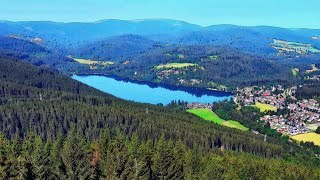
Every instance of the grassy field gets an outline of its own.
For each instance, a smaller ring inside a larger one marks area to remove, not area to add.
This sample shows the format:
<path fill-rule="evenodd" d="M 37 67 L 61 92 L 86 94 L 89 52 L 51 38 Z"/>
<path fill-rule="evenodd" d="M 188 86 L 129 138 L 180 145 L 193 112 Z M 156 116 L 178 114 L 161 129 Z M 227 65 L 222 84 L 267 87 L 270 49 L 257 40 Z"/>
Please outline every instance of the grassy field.
<path fill-rule="evenodd" d="M 231 128 L 235 128 L 244 131 L 248 131 L 249 129 L 238 122 L 233 120 L 230 120 L 226 121 L 217 116 L 212 110 L 206 109 L 190 109 L 186 111 L 189 112 L 198 116 L 208 121 L 214 122 L 218 124 L 226 126 Z"/>
<path fill-rule="evenodd" d="M 292 139 L 299 141 L 308 142 L 313 142 L 317 145 L 320 146 L 320 134 L 315 134 L 317 133 L 311 132 L 313 133 L 301 134 L 294 136 L 292 136 Z"/>
<path fill-rule="evenodd" d="M 181 59 L 185 58 L 185 55 L 181 54 L 177 54 L 177 57 Z"/>
<path fill-rule="evenodd" d="M 197 66 L 197 64 L 189 63 L 170 63 L 163 65 L 159 65 L 154 68 L 159 69 L 163 69 L 178 68 L 182 68 L 194 66 Z"/>
<path fill-rule="evenodd" d="M 271 45 L 272 47 L 276 49 L 280 52 L 293 52 L 301 54 L 314 53 L 320 53 L 320 50 L 317 49 L 312 46 L 314 45 L 301 43 L 296 42 L 292 42 L 288 41 L 278 40 L 274 39 L 274 41 Z"/>
<path fill-rule="evenodd" d="M 277 108 L 273 106 L 268 104 L 264 104 L 259 102 L 256 102 L 255 105 L 252 106 L 255 107 L 259 109 L 260 109 L 261 112 L 270 111 L 277 111 Z"/>
<path fill-rule="evenodd" d="M 232 120 L 228 120 L 228 121 L 223 122 L 223 125 L 228 127 L 235 128 L 239 129 L 243 131 L 247 131 L 250 129 L 248 128 L 236 121 Z"/>
<path fill-rule="evenodd" d="M 184 59 L 185 57 L 185 55 L 181 54 L 173 54 L 167 53 L 166 56 L 174 56 L 180 59 Z"/>
<path fill-rule="evenodd" d="M 315 64 L 311 64 L 311 68 L 313 68 L 311 70 L 307 70 L 306 73 L 311 73 L 319 70 L 316 66 Z"/>
<path fill-rule="evenodd" d="M 307 128 L 313 131 L 317 131 L 315 130 L 317 129 L 319 125 L 317 124 L 307 124 L 306 128 Z"/>
<path fill-rule="evenodd" d="M 216 60 L 220 57 L 217 55 L 214 55 L 207 57 L 211 60 Z"/>
<path fill-rule="evenodd" d="M 214 112 L 208 109 L 190 109 L 186 111 L 189 112 L 198 116 L 206 120 L 214 122 L 220 124 L 222 124 L 224 120 L 223 120 L 217 116 Z"/>
<path fill-rule="evenodd" d="M 298 76 L 298 73 L 297 68 L 293 68 L 294 69 L 291 69 L 293 77 L 294 76 Z"/>
<path fill-rule="evenodd" d="M 73 59 L 79 63 L 89 65 L 95 65 L 108 66 L 114 64 L 113 62 L 109 61 L 99 61 L 87 59 Z"/>

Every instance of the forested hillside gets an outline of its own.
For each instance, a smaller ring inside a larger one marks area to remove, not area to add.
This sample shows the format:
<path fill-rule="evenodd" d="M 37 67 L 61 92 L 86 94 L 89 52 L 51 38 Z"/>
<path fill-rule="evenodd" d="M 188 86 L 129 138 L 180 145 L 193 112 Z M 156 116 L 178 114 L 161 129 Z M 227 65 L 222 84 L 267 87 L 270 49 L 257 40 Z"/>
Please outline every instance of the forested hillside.
<path fill-rule="evenodd" d="M 113 37 L 108 39 L 95 42 L 87 44 L 78 48 L 74 52 L 74 57 L 78 57 L 88 59 L 107 61 L 118 62 L 129 60 L 136 57 L 145 52 L 155 50 L 153 49 L 161 48 L 160 44 L 153 41 L 145 38 L 141 36 L 133 35 L 123 35 L 121 36 Z"/>
<path fill-rule="evenodd" d="M 31 38 L 10 37 L 4 36 L 0 36 L 0 57 L 12 58 L 17 59 L 28 62 L 32 64 L 37 66 L 41 66 L 49 68 L 55 71 L 59 71 L 66 74 L 72 74 L 76 69 L 80 69 L 84 67 L 84 66 L 67 57 L 65 51 L 50 49 L 44 45 L 42 41 L 38 42 Z"/>
<path fill-rule="evenodd" d="M 204 27 L 181 21 L 161 19 L 138 20 L 128 21 L 113 19 L 87 23 L 29 22 L 18 22 L 0 21 L 0 56 L 28 61 L 34 65 L 48 67 L 68 75 L 77 74 L 90 74 L 94 73 L 119 76 L 135 80 L 181 86 L 186 86 L 210 88 L 221 90 L 232 90 L 238 87 L 256 85 L 271 85 L 278 84 L 289 86 L 304 83 L 309 76 L 307 72 L 312 64 L 319 64 L 320 52 L 319 30 L 309 29 L 290 29 L 266 26 L 256 26 L 216 25 Z M 72 58 L 84 60 L 84 64 L 76 62 Z M 300 73 L 292 73 L 294 68 Z M 158 68 L 162 66 L 166 68 Z"/>
<path fill-rule="evenodd" d="M 226 86 L 230 88 L 238 86 L 265 85 L 271 85 L 279 83 L 283 85 L 290 85 L 295 83 L 299 83 L 299 78 L 293 76 L 291 72 L 291 68 L 296 67 L 301 67 L 298 65 L 294 66 L 285 62 L 274 60 L 251 54 L 244 53 L 228 47 L 207 46 L 193 45 L 188 46 L 174 45 L 166 45 L 164 47 L 145 52 L 132 58 L 128 58 L 128 63 L 118 63 L 102 69 L 79 69 L 78 73 L 83 74 L 99 73 L 104 74 L 111 74 L 131 79 L 167 84 L 183 86 L 189 86 L 217 88 L 221 85 Z M 193 66 L 159 68 L 161 65 L 172 64 L 182 65 L 187 63 Z M 195 83 L 191 82 L 192 79 Z"/>
<path fill-rule="evenodd" d="M 319 175 L 320 171 L 319 167 L 320 163 L 314 152 L 283 139 L 269 137 L 264 142 L 264 136 L 225 127 L 204 121 L 193 115 L 185 112 L 164 107 L 130 102 L 118 99 L 89 87 L 60 74 L 55 73 L 49 70 L 36 67 L 15 60 L 1 59 L 0 74 L 0 130 L 3 135 L 0 139 L 0 175 L 6 179 L 40 179 L 51 176 L 55 179 L 73 179 L 77 178 L 90 179 L 111 178 L 132 179 L 184 179 L 247 178 L 263 179 L 274 177 L 275 174 L 281 174 L 280 179 L 316 179 Z"/>

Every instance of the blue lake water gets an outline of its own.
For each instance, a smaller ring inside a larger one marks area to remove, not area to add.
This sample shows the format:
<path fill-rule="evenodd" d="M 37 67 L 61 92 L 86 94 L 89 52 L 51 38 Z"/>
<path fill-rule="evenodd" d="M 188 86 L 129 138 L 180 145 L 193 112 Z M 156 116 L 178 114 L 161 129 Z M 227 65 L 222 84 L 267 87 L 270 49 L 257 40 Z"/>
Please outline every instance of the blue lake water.
<path fill-rule="evenodd" d="M 167 85 L 160 85 L 153 83 L 144 83 L 135 81 L 131 81 L 124 79 L 112 77 L 100 76 L 95 75 L 81 76 L 74 75 L 72 78 L 102 91 L 123 99 L 138 102 L 154 104 L 158 104 L 161 103 L 165 105 L 169 104 L 173 100 L 179 100 L 188 102 L 211 103 L 218 101 L 228 100 L 233 96 L 229 93 L 198 88 L 189 88 L 179 87 Z"/>

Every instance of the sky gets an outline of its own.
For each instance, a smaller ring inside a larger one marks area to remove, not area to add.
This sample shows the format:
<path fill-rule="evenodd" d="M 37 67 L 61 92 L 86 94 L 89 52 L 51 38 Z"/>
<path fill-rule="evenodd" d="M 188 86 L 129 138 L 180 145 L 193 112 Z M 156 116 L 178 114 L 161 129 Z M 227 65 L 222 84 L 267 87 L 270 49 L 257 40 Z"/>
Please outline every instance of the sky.
<path fill-rule="evenodd" d="M 46 21 L 69 22 L 91 22 L 106 19 L 120 19 L 124 20 L 141 19 L 159 18 L 180 20 L 204 26 L 219 24 L 231 24 L 252 26 L 259 25 L 266 25 L 293 28 L 316 28 L 320 29 L 320 0 L 0 0 L 0 20 L 19 21 Z"/>

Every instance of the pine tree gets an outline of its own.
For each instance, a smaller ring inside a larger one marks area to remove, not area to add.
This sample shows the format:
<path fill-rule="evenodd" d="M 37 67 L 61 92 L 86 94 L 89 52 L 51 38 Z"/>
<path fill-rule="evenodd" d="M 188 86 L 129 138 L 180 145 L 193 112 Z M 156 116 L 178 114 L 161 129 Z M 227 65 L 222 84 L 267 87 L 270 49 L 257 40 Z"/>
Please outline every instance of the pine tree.
<path fill-rule="evenodd" d="M 102 175 L 101 168 L 100 162 L 101 164 L 100 155 L 100 151 L 99 144 L 95 142 L 94 142 L 91 147 L 90 155 L 91 153 L 90 160 L 90 172 L 89 179 L 92 180 L 96 180 L 101 179 Z"/>
<path fill-rule="evenodd" d="M 172 141 L 166 142 L 164 136 L 163 134 L 157 143 L 156 152 L 153 158 L 153 163 L 154 161 L 153 167 L 153 171 L 156 179 L 169 179 L 174 178 L 176 174 L 175 174 L 177 169 L 176 168 L 174 165 L 175 161 L 173 154 L 173 150 L 174 146 Z"/>
<path fill-rule="evenodd" d="M 139 145 L 138 138 L 136 133 L 134 133 L 131 138 L 130 143 L 128 145 L 128 150 L 130 154 L 133 158 L 134 162 L 134 167 L 133 167 L 135 172 L 134 176 L 136 180 L 138 177 L 138 153 Z"/>
<path fill-rule="evenodd" d="M 316 133 L 319 134 L 320 134 L 320 126 L 316 129 Z"/>
<path fill-rule="evenodd" d="M 78 134 L 76 132 L 73 126 L 69 132 L 69 133 L 63 146 L 62 153 L 62 160 L 64 164 L 65 168 L 65 177 L 68 179 L 84 179 L 88 178 L 90 171 L 90 163 L 87 145 L 83 138 Z"/>
<path fill-rule="evenodd" d="M 65 171 L 65 167 L 62 160 L 61 153 L 63 146 L 63 139 L 61 135 L 60 134 L 53 144 L 50 153 L 50 163 L 52 174 L 50 175 L 50 179 L 65 179 L 65 175 L 64 177 Z"/>
<path fill-rule="evenodd" d="M 139 161 L 138 178 L 139 179 L 153 179 L 152 177 L 153 173 L 152 168 L 152 158 L 153 154 L 152 147 L 152 142 L 149 140 L 144 144 L 145 143 L 141 144 L 141 145 L 138 150 Z"/>
<path fill-rule="evenodd" d="M 173 156 L 175 160 L 173 168 L 174 173 L 172 174 L 174 175 L 173 178 L 176 179 L 184 179 L 184 174 L 185 158 L 186 148 L 182 142 L 181 140 L 178 140 L 175 145 L 173 152 Z"/>
<path fill-rule="evenodd" d="M 48 178 L 50 176 L 51 172 L 50 162 L 49 157 L 49 152 L 50 148 L 48 143 L 44 144 L 41 138 L 37 136 L 34 142 L 34 151 L 33 151 L 31 156 L 32 160 L 32 171 L 34 175 L 34 179 L 39 179 L 39 180 Z"/>
<path fill-rule="evenodd" d="M 16 135 L 12 141 L 8 155 L 8 164 L 7 164 L 9 168 L 7 169 L 8 179 L 26 179 L 28 175 L 28 169 L 26 168 L 26 164 L 27 164 L 26 160 L 22 153 L 21 141 L 20 140 L 17 135 Z"/>
<path fill-rule="evenodd" d="M 99 143 L 100 165 L 101 173 L 102 177 L 107 178 L 110 174 L 109 170 L 111 154 L 111 145 L 112 143 L 110 130 L 109 129 L 105 129 L 100 138 Z"/>
<path fill-rule="evenodd" d="M 122 134 L 118 132 L 116 137 L 113 143 L 112 144 L 112 149 L 110 165 L 110 170 L 109 170 L 111 178 L 126 179 L 133 179 L 134 177 L 135 172 L 133 166 L 134 168 L 134 164 L 133 157 L 128 153 L 128 148 L 125 143 L 125 139 L 123 135 Z"/>
<path fill-rule="evenodd" d="M 9 167 L 8 166 L 8 152 L 10 147 L 9 141 L 5 138 L 3 134 L 0 134 L 0 177 L 4 179 L 7 179 L 8 177 L 8 173 L 7 171 Z"/>

